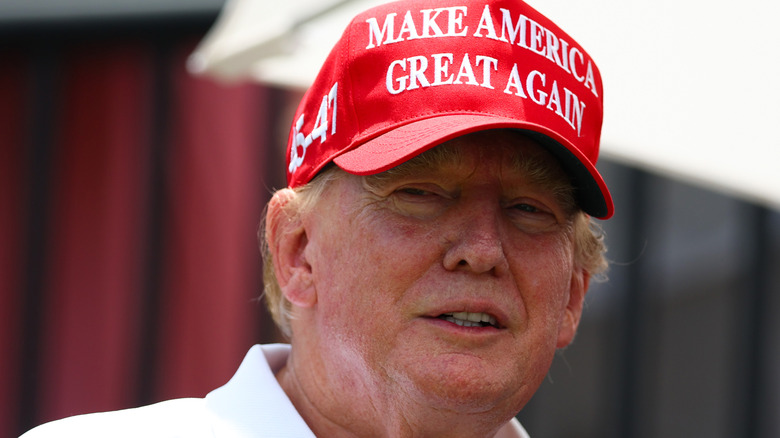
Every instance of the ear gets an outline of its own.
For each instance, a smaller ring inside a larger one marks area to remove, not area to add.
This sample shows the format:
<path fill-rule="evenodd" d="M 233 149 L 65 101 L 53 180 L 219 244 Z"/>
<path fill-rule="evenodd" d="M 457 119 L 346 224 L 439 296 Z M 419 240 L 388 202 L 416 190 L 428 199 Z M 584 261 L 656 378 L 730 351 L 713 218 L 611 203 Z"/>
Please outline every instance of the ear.
<path fill-rule="evenodd" d="M 316 302 L 316 292 L 312 280 L 312 270 L 310 264 L 306 261 L 305 251 L 308 241 L 306 232 L 299 214 L 291 213 L 288 207 L 297 195 L 293 190 L 286 188 L 277 191 L 269 202 L 266 215 L 266 238 L 274 265 L 274 274 L 285 298 L 297 307 L 312 307 Z"/>
<path fill-rule="evenodd" d="M 558 335 L 557 348 L 563 348 L 569 345 L 573 341 L 580 321 L 584 304 L 584 298 L 589 286 L 589 282 L 590 274 L 582 268 L 575 267 L 575 271 L 572 274 L 568 302 L 565 308 Z"/>

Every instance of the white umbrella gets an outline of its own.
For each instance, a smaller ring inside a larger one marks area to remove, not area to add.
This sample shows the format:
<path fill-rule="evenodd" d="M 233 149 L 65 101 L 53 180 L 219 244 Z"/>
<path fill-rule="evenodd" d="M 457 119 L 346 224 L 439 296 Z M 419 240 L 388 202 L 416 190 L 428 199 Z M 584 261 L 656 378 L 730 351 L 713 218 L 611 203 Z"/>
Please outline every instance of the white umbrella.
<path fill-rule="evenodd" d="M 228 0 L 214 26 L 190 57 L 188 68 L 194 73 L 208 75 L 227 82 L 250 79 L 261 82 L 303 89 L 310 85 L 329 52 L 353 16 L 370 7 L 387 2 L 383 0 Z"/>
<path fill-rule="evenodd" d="M 621 0 L 557 1 L 528 0 L 530 4 L 555 21 L 585 47 L 600 66 L 605 86 L 605 115 L 602 139 L 602 153 L 611 159 L 721 191 L 774 208 L 780 208 L 780 139 L 773 129 L 780 124 L 780 57 L 774 53 L 780 42 L 780 29 L 775 22 L 780 15 L 780 4 L 758 0 L 744 0 L 737 5 L 727 1 L 683 0 L 675 2 L 626 2 Z M 226 81 L 252 79 L 302 89 L 310 84 L 326 56 L 352 16 L 382 0 L 228 0 L 217 23 L 191 56 L 190 70 Z"/>

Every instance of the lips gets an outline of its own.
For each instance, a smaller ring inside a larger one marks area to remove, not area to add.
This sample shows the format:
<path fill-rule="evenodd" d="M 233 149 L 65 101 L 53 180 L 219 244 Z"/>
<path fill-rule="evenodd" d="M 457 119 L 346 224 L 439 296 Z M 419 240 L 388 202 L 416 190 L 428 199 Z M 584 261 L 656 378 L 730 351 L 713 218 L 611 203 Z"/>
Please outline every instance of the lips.
<path fill-rule="evenodd" d="M 467 312 L 463 311 L 461 312 L 443 313 L 436 318 L 464 327 L 487 327 L 500 328 L 497 319 L 493 316 L 487 313 L 481 312 Z"/>

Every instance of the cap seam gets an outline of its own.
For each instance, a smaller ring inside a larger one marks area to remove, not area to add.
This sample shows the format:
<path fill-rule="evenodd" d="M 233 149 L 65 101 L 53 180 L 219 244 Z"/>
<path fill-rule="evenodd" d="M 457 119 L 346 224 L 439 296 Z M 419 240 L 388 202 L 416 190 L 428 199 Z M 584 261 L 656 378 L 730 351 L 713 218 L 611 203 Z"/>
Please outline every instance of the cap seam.
<path fill-rule="evenodd" d="M 354 99 L 353 86 L 354 82 L 353 77 L 353 65 L 350 61 L 355 55 L 355 51 L 353 43 L 353 34 L 358 26 L 357 21 L 361 14 L 354 18 L 347 29 L 346 42 L 347 47 L 343 54 L 349 59 L 342 59 L 343 65 L 347 66 L 346 71 L 345 80 L 349 83 L 342 86 L 345 97 L 345 101 L 349 101 L 347 106 L 350 112 L 349 117 L 351 117 L 357 129 L 356 132 L 362 132 L 362 122 L 357 113 Z M 352 144 L 356 136 L 353 135 L 345 140 L 347 144 Z"/>

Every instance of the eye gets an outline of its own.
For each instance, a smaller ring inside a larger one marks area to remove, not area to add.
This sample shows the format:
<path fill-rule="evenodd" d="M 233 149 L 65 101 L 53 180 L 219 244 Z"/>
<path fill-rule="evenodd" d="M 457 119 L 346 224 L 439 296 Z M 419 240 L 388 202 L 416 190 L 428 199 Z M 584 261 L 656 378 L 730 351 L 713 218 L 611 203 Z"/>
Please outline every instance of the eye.
<path fill-rule="evenodd" d="M 553 214 L 548 207 L 536 201 L 530 200 L 518 200 L 513 203 L 509 204 L 508 206 L 513 212 L 521 214 L 546 214 L 544 213 Z"/>
<path fill-rule="evenodd" d="M 434 194 L 431 192 L 420 188 L 412 187 L 406 187 L 399 189 L 398 192 L 408 195 L 417 196 L 428 196 Z"/>
<path fill-rule="evenodd" d="M 433 218 L 445 211 L 452 198 L 451 194 L 438 185 L 425 183 L 416 183 L 409 185 L 401 186 L 395 189 L 390 198 L 395 208 L 400 214 L 421 219 L 426 218 Z"/>
<path fill-rule="evenodd" d="M 439 185 L 431 183 L 412 183 L 414 184 L 404 185 L 399 187 L 394 190 L 395 195 L 411 201 L 433 201 L 439 199 L 451 199 L 453 195 Z"/>
<path fill-rule="evenodd" d="M 521 203 L 513 206 L 513 208 L 522 212 L 529 213 L 536 213 L 540 212 L 540 209 L 530 204 L 525 203 Z"/>
<path fill-rule="evenodd" d="M 559 223 L 559 219 L 553 210 L 547 206 L 539 202 L 527 200 L 519 200 L 507 206 L 507 210 L 509 215 L 518 227 L 531 230 L 544 230 Z"/>

